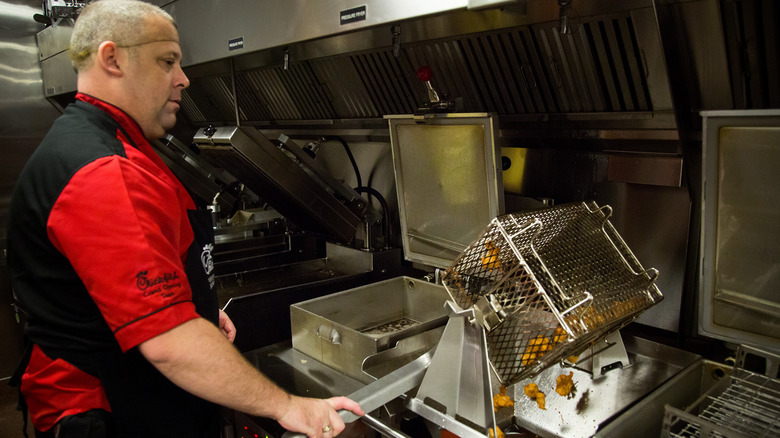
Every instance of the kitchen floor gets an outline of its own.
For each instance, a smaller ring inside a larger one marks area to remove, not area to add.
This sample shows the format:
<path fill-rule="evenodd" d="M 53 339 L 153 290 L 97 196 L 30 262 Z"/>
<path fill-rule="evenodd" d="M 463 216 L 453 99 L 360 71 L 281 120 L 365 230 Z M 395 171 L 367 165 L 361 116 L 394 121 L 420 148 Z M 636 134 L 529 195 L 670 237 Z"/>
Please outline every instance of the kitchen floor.
<path fill-rule="evenodd" d="M 23 437 L 22 431 L 23 423 L 21 413 L 16 409 L 17 405 L 17 389 L 8 386 L 8 379 L 2 379 L 0 382 L 0 437 L 7 438 Z M 30 437 L 34 436 L 33 428 L 28 423 L 28 433 Z"/>

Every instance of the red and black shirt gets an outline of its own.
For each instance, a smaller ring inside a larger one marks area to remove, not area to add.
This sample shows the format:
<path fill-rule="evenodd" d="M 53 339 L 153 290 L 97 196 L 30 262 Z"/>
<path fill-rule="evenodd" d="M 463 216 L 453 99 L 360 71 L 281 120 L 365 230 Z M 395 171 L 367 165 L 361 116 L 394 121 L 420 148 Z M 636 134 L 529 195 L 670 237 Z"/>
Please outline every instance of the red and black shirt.
<path fill-rule="evenodd" d="M 136 122 L 119 108 L 84 94 L 77 94 L 77 101 L 66 108 L 28 162 L 17 183 L 9 211 L 8 237 L 9 267 L 14 293 L 20 305 L 28 314 L 25 333 L 36 346 L 22 381 L 22 391 L 28 403 L 33 423 L 38 430 L 46 431 L 64 416 L 96 408 L 110 409 L 96 376 L 95 364 L 110 355 L 131 350 L 143 342 L 198 316 L 196 312 L 184 266 L 193 235 L 186 211 L 195 207 L 188 193 L 152 149 Z"/>

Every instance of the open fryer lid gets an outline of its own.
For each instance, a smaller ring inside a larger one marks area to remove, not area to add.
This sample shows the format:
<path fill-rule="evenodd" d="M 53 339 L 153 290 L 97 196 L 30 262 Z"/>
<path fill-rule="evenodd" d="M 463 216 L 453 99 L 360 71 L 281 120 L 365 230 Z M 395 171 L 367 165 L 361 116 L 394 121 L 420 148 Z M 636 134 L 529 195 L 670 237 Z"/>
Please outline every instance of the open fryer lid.
<path fill-rule="evenodd" d="M 219 166 L 227 170 L 299 227 L 343 243 L 351 242 L 362 219 L 354 206 L 364 207 L 363 203 L 349 205 L 341 202 L 306 171 L 258 131 L 250 127 L 225 126 L 198 130 L 195 135 L 193 141 L 200 149 L 200 154 Z"/>
<path fill-rule="evenodd" d="M 477 237 L 493 218 L 504 213 L 501 159 L 500 150 L 495 142 L 497 130 L 495 118 L 485 113 L 427 115 L 423 118 L 406 115 L 388 116 L 400 220 L 405 260 L 435 267 L 446 268 Z"/>
<path fill-rule="evenodd" d="M 780 247 L 780 168 L 780 110 L 745 110 L 741 111 L 715 111 L 703 112 L 703 192 L 699 295 L 699 333 L 738 344 L 751 344 L 780 351 Z"/>

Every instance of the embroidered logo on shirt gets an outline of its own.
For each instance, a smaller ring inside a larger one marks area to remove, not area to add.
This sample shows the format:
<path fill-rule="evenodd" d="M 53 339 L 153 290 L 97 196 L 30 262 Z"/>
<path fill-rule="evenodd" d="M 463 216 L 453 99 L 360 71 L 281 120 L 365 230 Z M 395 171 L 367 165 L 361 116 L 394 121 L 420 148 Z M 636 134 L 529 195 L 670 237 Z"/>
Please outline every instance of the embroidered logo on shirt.
<path fill-rule="evenodd" d="M 181 283 L 177 272 L 164 273 L 155 277 L 148 276 L 148 271 L 141 271 L 136 274 L 136 282 L 137 288 L 143 292 L 143 296 L 146 297 L 165 291 L 162 295 L 164 297 L 169 297 L 174 294 L 171 292 L 167 292 L 169 289 L 181 287 Z"/>
<path fill-rule="evenodd" d="M 215 275 L 209 275 L 213 272 L 214 268 L 214 263 L 212 253 L 214 249 L 214 245 L 210 243 L 203 246 L 203 250 L 201 256 L 201 260 L 203 268 L 205 273 L 208 277 L 209 286 L 213 289 L 215 284 Z"/>
<path fill-rule="evenodd" d="M 208 275 L 212 272 L 214 268 L 214 264 L 212 254 L 214 248 L 213 244 L 208 244 L 203 247 L 203 251 L 201 255 L 201 261 L 206 275 Z"/>

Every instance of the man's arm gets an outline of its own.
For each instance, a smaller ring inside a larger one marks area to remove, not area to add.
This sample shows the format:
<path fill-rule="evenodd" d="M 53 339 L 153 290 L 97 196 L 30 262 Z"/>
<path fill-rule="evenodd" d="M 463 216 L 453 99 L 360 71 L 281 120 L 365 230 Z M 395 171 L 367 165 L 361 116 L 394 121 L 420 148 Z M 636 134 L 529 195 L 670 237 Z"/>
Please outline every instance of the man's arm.
<path fill-rule="evenodd" d="M 223 406 L 258 416 L 274 419 L 289 430 L 306 434 L 310 437 L 323 437 L 322 427 L 330 425 L 334 436 L 345 427 L 336 410 L 347 409 L 359 415 L 365 414 L 356 403 L 344 397 L 340 397 L 324 400 L 292 396 L 273 383 L 252 366 L 225 338 L 218 328 L 204 319 L 198 317 L 138 345 L 143 356 L 164 375 L 177 385 L 195 395 Z"/>

